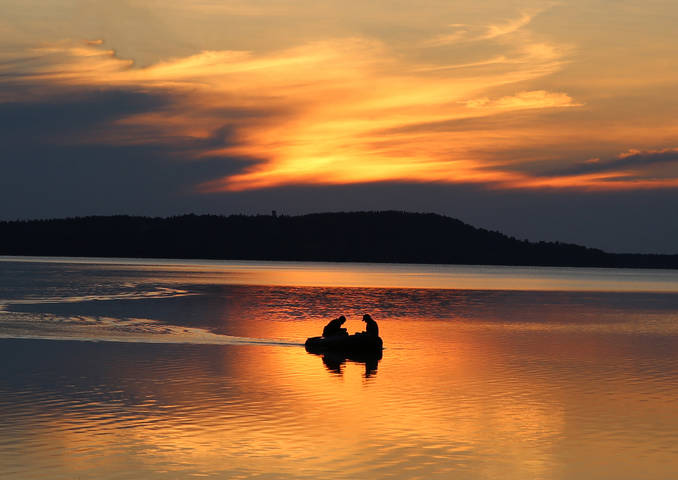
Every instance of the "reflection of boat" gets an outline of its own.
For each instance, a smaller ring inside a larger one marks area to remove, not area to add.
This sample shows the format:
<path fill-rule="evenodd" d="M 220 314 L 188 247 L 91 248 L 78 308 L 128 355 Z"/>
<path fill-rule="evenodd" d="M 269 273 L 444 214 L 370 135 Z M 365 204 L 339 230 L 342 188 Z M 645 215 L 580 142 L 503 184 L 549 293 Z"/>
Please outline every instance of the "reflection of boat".
<path fill-rule="evenodd" d="M 361 333 L 352 335 L 308 338 L 305 344 L 306 351 L 313 354 L 322 355 L 322 360 L 328 370 L 337 374 L 342 374 L 342 365 L 348 360 L 357 363 L 365 364 L 365 377 L 368 378 L 376 373 L 378 364 L 382 357 L 383 342 L 381 338 L 377 336 Z"/>
<path fill-rule="evenodd" d="M 327 351 L 321 354 L 323 363 L 329 371 L 338 374 L 342 374 L 342 366 L 348 361 L 365 365 L 365 377 L 368 378 L 376 374 L 378 364 L 382 357 L 382 349 L 375 352 L 353 352 Z"/>
<path fill-rule="evenodd" d="M 381 338 L 377 336 L 360 333 L 351 335 L 323 337 L 312 337 L 307 339 L 305 343 L 306 350 L 311 353 L 338 352 L 350 354 L 368 354 L 381 353 L 383 346 L 383 342 Z"/>

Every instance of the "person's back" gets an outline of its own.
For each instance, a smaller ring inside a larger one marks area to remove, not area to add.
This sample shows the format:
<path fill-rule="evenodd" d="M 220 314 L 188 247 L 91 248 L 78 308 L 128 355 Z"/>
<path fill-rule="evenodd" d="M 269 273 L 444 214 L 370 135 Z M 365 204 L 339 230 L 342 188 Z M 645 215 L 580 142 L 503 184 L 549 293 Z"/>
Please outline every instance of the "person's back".
<path fill-rule="evenodd" d="M 377 336 L 378 338 L 379 334 L 379 331 L 377 323 L 373 320 L 369 314 L 365 314 L 363 317 L 363 320 L 366 324 L 366 329 L 365 333 L 369 335 Z"/>
<path fill-rule="evenodd" d="M 343 315 L 332 320 L 324 327 L 322 336 L 325 337 L 341 335 L 341 336 L 348 335 L 347 329 L 341 327 L 341 325 L 347 320 Z"/>

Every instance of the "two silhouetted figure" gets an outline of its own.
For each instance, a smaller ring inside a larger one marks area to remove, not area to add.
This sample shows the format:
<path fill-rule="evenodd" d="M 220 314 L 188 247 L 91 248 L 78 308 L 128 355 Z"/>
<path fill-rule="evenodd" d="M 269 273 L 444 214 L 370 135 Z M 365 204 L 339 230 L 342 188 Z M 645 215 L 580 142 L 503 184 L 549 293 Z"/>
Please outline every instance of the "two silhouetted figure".
<path fill-rule="evenodd" d="M 322 337 L 338 336 L 348 336 L 347 328 L 341 328 L 346 319 L 344 315 L 332 320 L 324 327 Z M 373 320 L 369 314 L 365 314 L 361 320 L 366 323 L 366 328 L 365 332 L 359 332 L 362 334 L 372 335 L 378 337 L 379 331 L 377 323 Z"/>
<path fill-rule="evenodd" d="M 358 332 L 353 335 L 349 335 L 346 328 L 341 327 L 347 321 L 345 316 L 341 316 L 332 320 L 324 327 L 322 337 L 314 337 L 306 340 L 306 350 L 312 353 L 322 353 L 325 366 L 333 373 L 340 374 L 342 365 L 349 359 L 356 362 L 365 364 L 365 377 L 368 378 L 376 373 L 378 363 L 382 356 L 382 341 L 379 337 L 379 327 L 369 314 L 365 314 L 361 320 L 366 324 L 365 332 Z"/>

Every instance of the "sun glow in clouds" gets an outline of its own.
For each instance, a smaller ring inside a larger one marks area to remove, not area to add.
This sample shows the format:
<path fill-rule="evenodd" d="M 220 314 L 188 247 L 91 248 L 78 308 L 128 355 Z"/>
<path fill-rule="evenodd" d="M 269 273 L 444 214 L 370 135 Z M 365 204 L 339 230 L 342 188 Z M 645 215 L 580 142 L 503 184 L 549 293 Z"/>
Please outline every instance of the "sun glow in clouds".
<path fill-rule="evenodd" d="M 483 25 L 451 24 L 452 32 L 431 36 L 412 48 L 421 55 L 436 51 L 438 62 L 415 60 L 411 49 L 407 55 L 382 40 L 360 36 L 301 43 L 297 46 L 262 52 L 228 50 L 208 51 L 161 61 L 139 68 L 130 60 L 120 58 L 101 41 L 47 44 L 24 52 L 3 53 L 0 82 L 6 86 L 30 85 L 21 101 L 33 101 L 70 91 L 99 89 L 126 90 L 161 96 L 169 100 L 159 109 L 125 115 L 103 130 L 60 141 L 126 144 L 167 143 L 179 138 L 196 140 L 193 147 L 176 152 L 185 160 L 223 159 L 224 163 L 245 160 L 238 172 L 194 186 L 201 192 L 234 191 L 300 184 L 342 184 L 389 181 L 479 183 L 495 188 L 583 188 L 606 189 L 645 188 L 677 185 L 677 175 L 656 175 L 657 162 L 637 163 L 633 169 L 619 162 L 606 162 L 612 168 L 554 173 L 522 164 L 535 164 L 540 157 L 524 153 L 536 145 L 557 145 L 561 137 L 573 136 L 579 132 L 541 126 L 538 115 L 585 109 L 586 103 L 565 91 L 540 87 L 540 82 L 562 70 L 571 57 L 571 47 L 532 34 L 528 29 L 543 10 L 524 11 L 513 18 Z M 454 49 L 446 56 L 439 51 L 468 44 L 485 47 L 470 51 L 476 57 L 455 62 Z"/>

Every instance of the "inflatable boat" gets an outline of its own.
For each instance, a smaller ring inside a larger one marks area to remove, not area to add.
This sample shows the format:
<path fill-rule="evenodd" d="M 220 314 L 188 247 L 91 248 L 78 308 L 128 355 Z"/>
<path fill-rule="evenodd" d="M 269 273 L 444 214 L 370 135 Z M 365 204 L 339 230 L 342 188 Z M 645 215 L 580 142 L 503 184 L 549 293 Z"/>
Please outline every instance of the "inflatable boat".
<path fill-rule="evenodd" d="M 312 353 L 335 352 L 362 353 L 372 353 L 381 352 L 383 348 L 383 341 L 380 337 L 363 333 L 359 333 L 351 335 L 322 337 L 312 337 L 307 339 L 305 343 L 305 347 L 307 351 Z"/>

